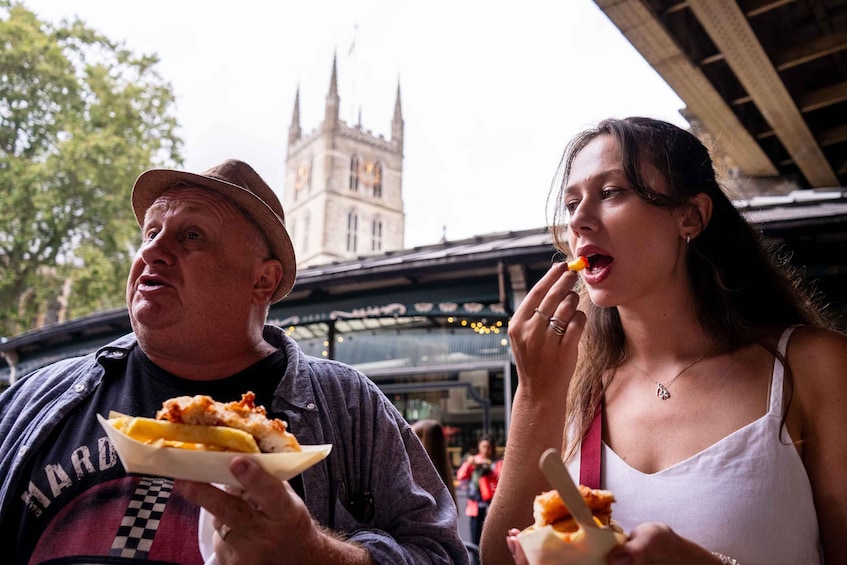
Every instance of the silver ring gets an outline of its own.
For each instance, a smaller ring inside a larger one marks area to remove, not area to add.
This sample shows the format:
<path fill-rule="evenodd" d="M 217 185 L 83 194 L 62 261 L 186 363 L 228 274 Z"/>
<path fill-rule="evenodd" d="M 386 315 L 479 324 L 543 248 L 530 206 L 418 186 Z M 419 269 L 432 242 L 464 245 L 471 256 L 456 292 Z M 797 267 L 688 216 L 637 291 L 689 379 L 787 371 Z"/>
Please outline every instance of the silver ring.
<path fill-rule="evenodd" d="M 226 524 L 224 524 L 219 528 L 218 533 L 222 541 L 224 541 L 231 530 L 231 527 Z"/>
<path fill-rule="evenodd" d="M 546 314 L 536 307 L 534 310 L 535 312 L 536 313 L 546 321 L 548 321 L 548 322 L 553 319 L 552 317 Z"/>
<path fill-rule="evenodd" d="M 550 318 L 549 325 L 556 334 L 560 336 L 564 335 L 565 331 L 565 326 L 559 325 L 559 320 L 555 318 Z"/>

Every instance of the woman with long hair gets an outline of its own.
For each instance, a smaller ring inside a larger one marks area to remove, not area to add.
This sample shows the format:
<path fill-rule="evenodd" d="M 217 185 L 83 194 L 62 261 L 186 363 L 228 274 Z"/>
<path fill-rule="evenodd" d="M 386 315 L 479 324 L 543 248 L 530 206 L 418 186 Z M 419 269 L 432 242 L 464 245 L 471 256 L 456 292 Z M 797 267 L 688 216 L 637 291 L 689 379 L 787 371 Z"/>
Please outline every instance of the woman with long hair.
<path fill-rule="evenodd" d="M 573 477 L 579 477 L 584 444 L 594 423 L 599 426 L 597 465 L 600 487 L 614 493 L 613 516 L 630 538 L 608 556 L 611 563 L 788 563 L 847 563 L 847 439 L 847 337 L 832 328 L 813 297 L 802 289 L 798 273 L 776 257 L 719 187 L 708 149 L 692 134 L 667 122 L 646 118 L 609 119 L 578 135 L 565 150 L 557 184 L 552 232 L 556 246 L 567 255 L 588 257 L 589 266 L 577 275 L 555 264 L 527 295 L 510 322 L 509 332 L 519 377 L 512 410 L 506 459 L 482 537 L 483 562 L 501 563 L 524 559 L 514 534 L 531 523 L 533 496 L 550 488 L 536 466 L 542 452 L 559 447 Z"/>
<path fill-rule="evenodd" d="M 438 421 L 431 419 L 424 419 L 413 423 L 412 427 L 429 455 L 435 467 L 448 489 L 454 501 L 457 501 L 455 489 L 453 465 L 452 466 L 447 448 L 447 442 L 443 427 Z"/>

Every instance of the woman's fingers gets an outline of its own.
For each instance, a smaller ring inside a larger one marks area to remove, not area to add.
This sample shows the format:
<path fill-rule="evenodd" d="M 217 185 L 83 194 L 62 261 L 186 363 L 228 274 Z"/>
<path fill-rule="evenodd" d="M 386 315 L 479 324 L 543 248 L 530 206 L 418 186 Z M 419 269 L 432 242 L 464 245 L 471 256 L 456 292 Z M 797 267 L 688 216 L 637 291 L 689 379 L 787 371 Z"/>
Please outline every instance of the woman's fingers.
<path fill-rule="evenodd" d="M 577 275 L 555 264 L 529 292 L 518 309 L 510 322 L 510 335 L 514 341 L 518 343 L 530 340 L 557 344 L 562 343 L 566 335 L 580 334 L 584 324 L 582 319 L 578 318 L 572 327 L 571 322 L 578 311 L 579 297 L 572 289 L 577 279 Z"/>
<path fill-rule="evenodd" d="M 531 289 L 516 312 L 513 318 L 522 321 L 528 320 L 539 312 L 549 318 L 554 316 L 555 309 L 561 301 L 571 290 L 578 278 L 577 274 L 563 268 L 560 264 L 555 264 L 548 271 Z"/>

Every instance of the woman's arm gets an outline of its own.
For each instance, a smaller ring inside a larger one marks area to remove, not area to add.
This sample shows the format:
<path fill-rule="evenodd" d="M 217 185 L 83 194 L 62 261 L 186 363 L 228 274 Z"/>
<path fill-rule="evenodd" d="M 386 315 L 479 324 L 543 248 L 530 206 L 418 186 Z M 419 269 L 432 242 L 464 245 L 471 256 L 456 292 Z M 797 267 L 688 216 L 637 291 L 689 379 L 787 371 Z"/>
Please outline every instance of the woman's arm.
<path fill-rule="evenodd" d="M 796 329 L 788 345 L 787 360 L 794 378 L 794 404 L 789 410 L 800 410 L 803 461 L 812 486 L 826 563 L 847 563 L 847 483 L 844 479 L 844 471 L 847 467 L 847 335 L 814 328 L 801 327 Z"/>
<path fill-rule="evenodd" d="M 565 400 L 576 362 L 578 344 L 585 322 L 584 314 L 576 310 L 578 298 L 571 290 L 577 276 L 555 264 L 528 294 L 510 322 L 509 334 L 518 374 L 518 385 L 513 404 L 505 456 L 496 492 L 485 521 L 481 544 L 483 562 L 508 563 L 513 560 L 505 539 L 510 528 L 522 528 L 532 523 L 532 501 L 537 494 L 550 488 L 538 469 L 539 458 L 547 448 L 561 448 L 565 418 Z M 548 316 L 555 316 L 566 329 L 562 336 L 554 332 L 545 317 L 535 312 L 535 307 Z"/>
<path fill-rule="evenodd" d="M 470 480 L 474 467 L 473 457 L 467 457 L 463 462 L 457 471 L 457 480 L 462 481 Z"/>

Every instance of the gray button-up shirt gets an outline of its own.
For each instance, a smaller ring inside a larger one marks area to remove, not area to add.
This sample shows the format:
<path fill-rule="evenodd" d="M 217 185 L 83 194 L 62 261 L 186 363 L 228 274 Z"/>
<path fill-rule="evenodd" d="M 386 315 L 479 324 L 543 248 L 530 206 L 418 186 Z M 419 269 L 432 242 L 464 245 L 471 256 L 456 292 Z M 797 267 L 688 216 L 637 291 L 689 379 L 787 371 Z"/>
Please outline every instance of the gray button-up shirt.
<path fill-rule="evenodd" d="M 265 326 L 265 340 L 286 351 L 287 363 L 279 382 L 270 412 L 286 412 L 301 444 L 333 444 L 329 457 L 302 474 L 305 502 L 315 520 L 367 548 L 376 563 L 468 563 L 467 551 L 458 536 L 456 506 L 412 429 L 379 389 L 361 373 L 341 363 L 306 356 L 292 339 L 276 326 Z M 114 378 L 103 368 L 109 359 L 122 359 L 137 342 L 131 333 L 86 356 L 61 361 L 31 373 L 0 396 L 0 518 L 9 510 L 9 497 L 19 490 L 18 483 L 28 479 L 21 474 L 28 457 L 40 448 L 48 436 L 105 378 Z"/>

